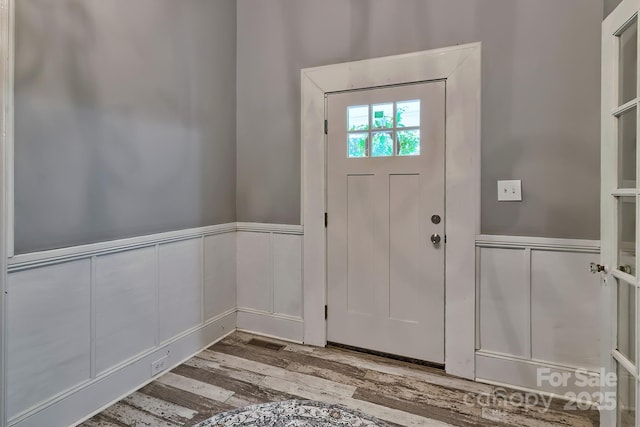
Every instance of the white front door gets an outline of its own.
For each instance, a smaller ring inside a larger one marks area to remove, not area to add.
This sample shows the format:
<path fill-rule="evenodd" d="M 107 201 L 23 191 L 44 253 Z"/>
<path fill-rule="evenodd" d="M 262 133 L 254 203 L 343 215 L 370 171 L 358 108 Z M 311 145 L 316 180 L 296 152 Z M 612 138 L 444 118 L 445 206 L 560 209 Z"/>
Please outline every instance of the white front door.
<path fill-rule="evenodd" d="M 638 13 L 640 9 L 640 0 L 624 0 L 619 6 L 603 23 L 602 107 L 601 222 L 601 253 L 602 285 L 604 305 L 603 329 L 601 333 L 603 364 L 608 374 L 602 378 L 603 398 L 601 416 L 601 426 L 640 426 L 640 419 L 637 415 L 640 379 L 638 359 L 638 322 L 639 292 L 638 257 L 639 244 L 637 223 L 640 217 L 639 152 L 637 148 L 639 99 L 638 94 Z M 614 373 L 618 382 L 610 380 Z"/>
<path fill-rule="evenodd" d="M 328 306 L 327 333 L 328 341 L 438 363 L 444 363 L 444 350 L 445 180 L 445 81 L 432 82 L 328 95 L 327 108 L 328 125 L 327 152 L 327 250 Z"/>

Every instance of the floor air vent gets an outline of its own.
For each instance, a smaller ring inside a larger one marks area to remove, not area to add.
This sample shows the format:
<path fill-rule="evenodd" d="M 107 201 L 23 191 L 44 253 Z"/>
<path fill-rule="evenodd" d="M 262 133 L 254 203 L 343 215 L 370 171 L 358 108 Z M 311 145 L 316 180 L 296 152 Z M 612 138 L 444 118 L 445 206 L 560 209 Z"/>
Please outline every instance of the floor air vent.
<path fill-rule="evenodd" d="M 252 345 L 258 347 L 266 348 L 272 350 L 278 351 L 285 347 L 284 345 L 279 344 L 259 339 L 253 338 L 247 344 Z"/>

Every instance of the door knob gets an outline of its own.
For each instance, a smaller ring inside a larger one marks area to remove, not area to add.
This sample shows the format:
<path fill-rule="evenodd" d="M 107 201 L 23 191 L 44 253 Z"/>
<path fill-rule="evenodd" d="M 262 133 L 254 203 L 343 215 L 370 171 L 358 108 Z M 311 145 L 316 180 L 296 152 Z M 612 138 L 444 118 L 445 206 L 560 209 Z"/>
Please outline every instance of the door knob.
<path fill-rule="evenodd" d="M 431 235 L 430 239 L 433 245 L 436 246 L 440 244 L 441 238 L 439 234 L 435 233 Z"/>
<path fill-rule="evenodd" d="M 605 272 L 606 274 L 608 271 L 608 269 L 606 265 L 597 264 L 592 262 L 591 264 L 590 262 L 590 269 L 591 273 Z"/>
<path fill-rule="evenodd" d="M 633 271 L 631 266 L 629 265 L 620 265 L 618 269 L 623 272 L 629 274 L 633 274 L 632 270 Z"/>

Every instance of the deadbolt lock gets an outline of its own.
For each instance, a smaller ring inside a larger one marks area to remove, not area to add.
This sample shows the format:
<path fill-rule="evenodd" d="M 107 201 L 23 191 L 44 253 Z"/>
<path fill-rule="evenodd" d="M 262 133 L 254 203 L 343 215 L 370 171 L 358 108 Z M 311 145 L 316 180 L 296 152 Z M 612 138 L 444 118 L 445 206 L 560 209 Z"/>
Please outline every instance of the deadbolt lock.
<path fill-rule="evenodd" d="M 439 224 L 441 221 L 441 217 L 439 215 L 435 214 L 436 215 L 432 215 L 431 220 L 433 224 Z"/>

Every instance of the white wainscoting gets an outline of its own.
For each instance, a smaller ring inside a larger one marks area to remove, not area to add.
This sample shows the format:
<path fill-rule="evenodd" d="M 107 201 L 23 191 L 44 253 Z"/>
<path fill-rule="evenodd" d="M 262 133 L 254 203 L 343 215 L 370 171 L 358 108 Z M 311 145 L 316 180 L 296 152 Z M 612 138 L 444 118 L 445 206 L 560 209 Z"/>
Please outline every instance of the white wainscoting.
<path fill-rule="evenodd" d="M 10 260 L 8 287 L 7 405 L 10 426 L 68 426 L 100 410 L 151 380 L 151 363 L 167 355 L 170 369 L 237 328 L 300 342 L 304 340 L 302 269 L 303 226 L 234 223 L 17 256 Z M 599 242 L 594 241 L 495 236 L 477 236 L 477 291 L 476 376 L 477 380 L 561 394 L 572 389 L 536 385 L 536 369 L 542 367 L 559 373 L 586 367 L 595 376 L 598 365 L 599 277 L 588 273 L 588 263 L 599 260 Z"/>
<path fill-rule="evenodd" d="M 237 328 L 296 341 L 302 342 L 304 326 L 302 309 L 303 305 L 302 286 L 302 226 L 238 223 L 237 244 Z"/>
<path fill-rule="evenodd" d="M 168 356 L 167 368 L 174 367 L 236 328 L 236 224 L 221 225 L 19 256 L 11 260 L 8 279 L 7 382 L 7 414 L 10 426 L 70 426 L 153 379 L 150 365 L 161 357 Z"/>
<path fill-rule="evenodd" d="M 477 306 L 476 379 L 563 395 L 569 391 L 598 391 L 597 386 L 590 390 L 574 388 L 572 379 L 566 387 L 553 387 L 547 383 L 538 383 L 536 375 L 537 368 L 547 368 L 554 372 L 570 372 L 584 368 L 596 376 L 599 365 L 600 276 L 589 273 L 589 263 L 599 261 L 599 241 L 480 235 L 476 238 L 477 256 Z"/>

